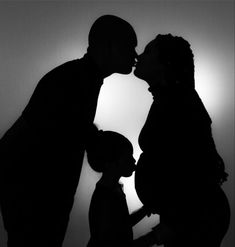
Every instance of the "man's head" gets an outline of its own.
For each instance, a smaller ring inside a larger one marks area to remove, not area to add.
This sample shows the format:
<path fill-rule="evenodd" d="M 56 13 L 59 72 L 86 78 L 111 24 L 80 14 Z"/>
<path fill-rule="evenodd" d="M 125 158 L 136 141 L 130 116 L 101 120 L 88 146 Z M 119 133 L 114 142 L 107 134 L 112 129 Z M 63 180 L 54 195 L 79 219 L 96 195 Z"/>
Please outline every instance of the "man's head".
<path fill-rule="evenodd" d="M 132 70 L 132 68 L 135 63 L 135 59 L 137 55 L 135 49 L 137 45 L 137 38 L 135 32 L 133 28 L 129 23 L 122 19 L 116 16 L 110 15 L 105 15 L 98 18 L 93 24 L 90 30 L 88 38 L 88 45 L 89 43 L 88 51 L 98 63 L 102 70 L 106 70 L 105 73 L 109 74 L 116 73 L 129 74 Z"/>

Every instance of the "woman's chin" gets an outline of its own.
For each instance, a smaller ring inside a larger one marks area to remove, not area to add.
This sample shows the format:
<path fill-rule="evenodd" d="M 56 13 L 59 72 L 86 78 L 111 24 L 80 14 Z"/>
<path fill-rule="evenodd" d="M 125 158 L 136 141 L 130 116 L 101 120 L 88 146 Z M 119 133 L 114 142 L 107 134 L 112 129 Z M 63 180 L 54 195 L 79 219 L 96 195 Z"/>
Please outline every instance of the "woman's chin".
<path fill-rule="evenodd" d="M 134 171 L 131 171 L 127 172 L 121 176 L 127 178 L 132 176 L 133 172 Z"/>

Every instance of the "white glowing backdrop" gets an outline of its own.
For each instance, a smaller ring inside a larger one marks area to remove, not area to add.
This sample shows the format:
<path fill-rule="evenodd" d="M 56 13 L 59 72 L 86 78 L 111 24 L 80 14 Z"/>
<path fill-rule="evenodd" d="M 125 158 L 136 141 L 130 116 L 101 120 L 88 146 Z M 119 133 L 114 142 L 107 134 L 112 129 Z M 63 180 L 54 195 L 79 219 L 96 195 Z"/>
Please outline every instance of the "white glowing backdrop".
<path fill-rule="evenodd" d="M 224 158 L 227 170 L 230 174 L 229 181 L 224 185 L 224 189 L 229 199 L 232 210 L 232 219 L 230 228 L 222 247 L 234 247 L 234 162 L 234 1 L 196 1 L 192 0 L 158 1 L 96 1 L 0 1 L 0 27 L 1 35 L 0 58 L 0 137 L 20 114 L 32 93 L 39 79 L 50 69 L 66 61 L 80 57 L 86 52 L 88 31 L 94 20 L 102 14 L 115 14 L 129 21 L 135 29 L 138 37 L 137 53 L 142 52 L 145 45 L 159 33 L 169 33 L 182 36 L 190 42 L 195 55 L 195 66 L 196 88 L 211 116 L 213 121 L 213 131 L 218 150 Z M 127 136 L 134 145 L 137 160 L 141 151 L 138 145 L 138 135 L 145 121 L 152 99 L 147 89 L 147 84 L 131 75 L 119 75 L 115 74 L 106 79 L 102 88 L 95 120 L 100 128 L 116 130 Z M 90 198 L 99 175 L 92 171 L 87 163 L 85 158 L 80 181 L 65 241 L 64 247 L 85 246 L 89 238 L 89 230 L 87 216 Z M 130 211 L 134 210 L 141 205 L 134 190 L 133 177 L 122 180 L 124 184 Z M 158 221 L 158 215 L 145 220 L 134 228 L 135 236 L 142 234 Z M 0 247 L 6 247 L 6 236 L 0 218 Z"/>

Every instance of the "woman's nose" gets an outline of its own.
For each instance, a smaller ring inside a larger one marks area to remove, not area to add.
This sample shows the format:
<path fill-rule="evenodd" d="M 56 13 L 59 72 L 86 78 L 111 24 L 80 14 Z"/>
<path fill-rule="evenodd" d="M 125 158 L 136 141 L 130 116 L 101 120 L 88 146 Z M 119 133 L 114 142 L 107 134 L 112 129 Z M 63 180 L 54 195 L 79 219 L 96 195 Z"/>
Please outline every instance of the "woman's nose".
<path fill-rule="evenodd" d="M 136 58 L 138 62 L 139 61 L 143 58 L 143 53 L 140 54 L 136 56 L 138 57 Z"/>
<path fill-rule="evenodd" d="M 133 168 L 136 169 L 136 161 L 134 157 L 133 160 Z"/>

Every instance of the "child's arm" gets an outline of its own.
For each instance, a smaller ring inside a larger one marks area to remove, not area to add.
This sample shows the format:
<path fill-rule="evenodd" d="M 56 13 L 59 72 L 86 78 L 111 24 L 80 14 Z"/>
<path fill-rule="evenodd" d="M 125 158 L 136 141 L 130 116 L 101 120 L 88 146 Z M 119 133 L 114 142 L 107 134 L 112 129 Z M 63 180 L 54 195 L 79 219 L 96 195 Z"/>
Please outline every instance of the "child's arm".
<path fill-rule="evenodd" d="M 150 247 L 155 245 L 156 243 L 156 237 L 154 231 L 151 231 L 146 234 L 134 240 L 133 241 L 131 247 Z"/>
<path fill-rule="evenodd" d="M 176 237 L 176 233 L 170 228 L 167 225 L 163 224 L 159 224 L 153 228 L 151 229 L 153 230 L 144 235 L 134 240 L 133 240 L 131 247 L 148 247 L 161 245 L 168 241 L 173 239 Z"/>
<path fill-rule="evenodd" d="M 141 207 L 141 208 L 133 212 L 130 216 L 131 225 L 133 226 L 143 219 L 146 216 L 150 216 L 151 214 L 148 209 L 144 206 Z"/>

